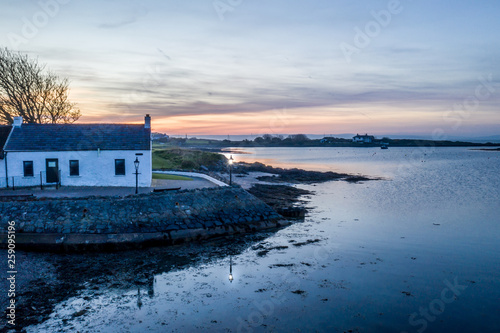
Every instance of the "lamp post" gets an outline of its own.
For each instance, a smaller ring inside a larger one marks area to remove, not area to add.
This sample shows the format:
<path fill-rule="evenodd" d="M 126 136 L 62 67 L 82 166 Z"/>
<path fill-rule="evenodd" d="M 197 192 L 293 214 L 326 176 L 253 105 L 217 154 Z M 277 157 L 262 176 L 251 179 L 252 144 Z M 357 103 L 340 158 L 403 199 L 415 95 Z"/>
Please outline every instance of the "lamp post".
<path fill-rule="evenodd" d="M 138 194 L 138 177 L 139 173 L 138 172 L 140 161 L 139 162 L 138 157 L 136 157 L 136 160 L 134 162 L 135 169 L 136 181 L 136 185 L 135 194 Z"/>
<path fill-rule="evenodd" d="M 230 178 L 229 185 L 232 186 L 232 166 L 234 161 L 232 155 L 230 155 L 229 164 L 230 168 L 229 172 L 230 170 Z"/>

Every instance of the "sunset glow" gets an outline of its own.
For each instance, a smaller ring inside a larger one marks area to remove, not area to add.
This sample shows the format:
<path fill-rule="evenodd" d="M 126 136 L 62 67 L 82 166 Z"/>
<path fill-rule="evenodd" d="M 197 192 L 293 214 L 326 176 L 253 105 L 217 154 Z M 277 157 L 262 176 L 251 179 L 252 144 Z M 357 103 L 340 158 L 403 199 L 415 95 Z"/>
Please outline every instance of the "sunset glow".
<path fill-rule="evenodd" d="M 366 132 L 381 135 L 404 133 L 432 136 L 436 129 L 442 130 L 449 136 L 491 136 L 500 134 L 500 97 L 499 74 L 500 45 L 497 37 L 499 5 L 493 1 L 479 3 L 447 1 L 438 4 L 428 1 L 318 1 L 306 4 L 300 1 L 236 2 L 223 10 L 210 1 L 169 2 L 159 1 L 83 2 L 53 0 L 48 8 L 43 2 L 9 3 L 2 5 L 0 45 L 29 54 L 58 74 L 71 80 L 71 99 L 77 103 L 83 114 L 79 122 L 140 122 L 147 112 L 153 117 L 153 130 L 175 135 L 210 135 L 276 133 L 328 134 Z"/>

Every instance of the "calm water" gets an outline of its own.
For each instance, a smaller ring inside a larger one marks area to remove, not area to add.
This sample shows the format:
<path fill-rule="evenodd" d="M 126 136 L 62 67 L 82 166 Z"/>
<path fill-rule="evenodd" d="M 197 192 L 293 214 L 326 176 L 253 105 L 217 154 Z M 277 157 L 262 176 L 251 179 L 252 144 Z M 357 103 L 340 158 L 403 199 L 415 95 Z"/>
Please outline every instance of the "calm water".
<path fill-rule="evenodd" d="M 306 220 L 281 230 L 230 258 L 207 259 L 203 264 L 161 274 L 155 277 L 153 297 L 142 296 L 142 307 L 137 307 L 137 290 L 109 290 L 106 294 L 90 300 L 84 300 L 85 293 L 59 305 L 52 319 L 30 331 L 53 331 L 70 326 L 76 331 L 124 332 L 203 331 L 226 332 L 345 332 L 500 332 L 500 153 L 454 148 L 425 149 L 417 148 L 364 149 L 340 148 L 300 149 L 262 148 L 245 150 L 251 154 L 233 155 L 236 160 L 260 161 L 277 166 L 356 173 L 384 178 L 384 180 L 353 184 L 337 181 L 314 185 L 299 185 L 317 193 L 308 200 L 312 209 Z M 70 316 L 83 308 L 91 309 L 86 315 L 76 318 Z M 278 247 L 263 256 L 259 255 L 259 249 Z M 234 282 L 228 282 L 231 259 Z"/>

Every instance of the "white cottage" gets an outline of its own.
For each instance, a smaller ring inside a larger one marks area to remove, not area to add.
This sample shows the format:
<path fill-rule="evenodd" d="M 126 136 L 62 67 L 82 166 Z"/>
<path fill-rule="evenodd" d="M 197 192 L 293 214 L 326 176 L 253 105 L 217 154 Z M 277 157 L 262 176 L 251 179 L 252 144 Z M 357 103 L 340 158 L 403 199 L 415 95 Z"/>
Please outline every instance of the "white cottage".
<path fill-rule="evenodd" d="M 374 141 L 375 137 L 367 134 L 363 135 L 361 135 L 357 134 L 357 135 L 353 137 L 353 142 L 358 143 L 371 143 Z"/>
<path fill-rule="evenodd" d="M 22 117 L 15 117 L 13 126 L 0 126 L 0 187 L 36 186 L 42 184 L 59 184 L 63 186 L 117 186 L 134 187 L 136 180 L 136 166 L 138 160 L 138 183 L 140 187 L 151 187 L 152 171 L 151 125 L 151 116 L 146 115 L 144 124 L 140 125 L 122 124 L 23 124 Z"/>

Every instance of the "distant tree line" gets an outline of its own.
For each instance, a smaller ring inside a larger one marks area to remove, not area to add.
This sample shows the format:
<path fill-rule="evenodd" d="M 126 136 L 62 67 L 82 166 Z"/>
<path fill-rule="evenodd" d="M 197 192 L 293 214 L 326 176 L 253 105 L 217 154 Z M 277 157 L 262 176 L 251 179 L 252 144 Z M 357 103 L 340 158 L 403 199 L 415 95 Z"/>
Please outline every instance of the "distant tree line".
<path fill-rule="evenodd" d="M 281 144 L 285 143 L 298 144 L 306 143 L 307 142 L 311 140 L 305 135 L 303 134 L 298 134 L 290 135 L 285 138 L 284 139 L 283 135 L 278 135 L 274 136 L 270 134 L 265 134 L 262 136 L 257 137 L 252 141 L 255 142 L 253 143 L 266 145 L 267 144 Z"/>
<path fill-rule="evenodd" d="M 173 146 L 215 148 L 230 147 L 379 147 L 382 145 L 388 145 L 392 147 L 459 147 L 482 146 L 500 146 L 500 143 L 487 143 L 483 144 L 457 141 L 444 141 L 422 140 L 400 139 L 391 139 L 387 137 L 380 139 L 376 139 L 369 143 L 359 143 L 347 138 L 325 137 L 321 139 L 311 139 L 303 134 L 287 135 L 289 136 L 265 134 L 252 140 L 245 139 L 240 141 L 222 140 L 215 140 L 191 138 L 177 138 L 169 137 L 167 146 Z M 162 139 L 156 139 L 155 142 L 162 142 Z"/>

